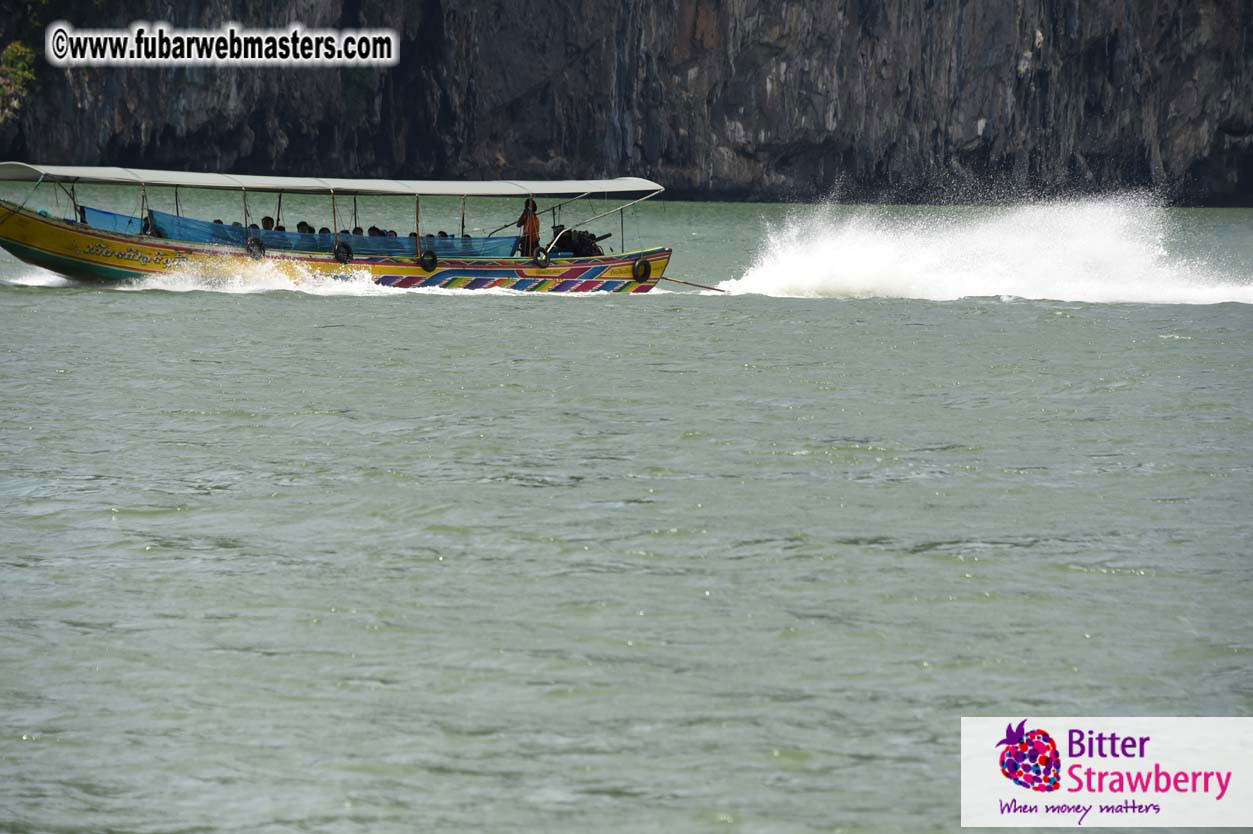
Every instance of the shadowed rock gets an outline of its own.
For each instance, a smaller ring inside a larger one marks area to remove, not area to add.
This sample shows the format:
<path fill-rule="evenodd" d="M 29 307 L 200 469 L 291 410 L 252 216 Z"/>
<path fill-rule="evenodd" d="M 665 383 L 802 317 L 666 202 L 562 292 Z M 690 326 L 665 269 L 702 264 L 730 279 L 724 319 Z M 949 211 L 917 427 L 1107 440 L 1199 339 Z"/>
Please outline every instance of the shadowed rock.
<path fill-rule="evenodd" d="M 535 2 L 386 4 L 376 0 L 305 0 L 274 5 L 266 26 L 299 19 L 309 27 L 393 27 L 403 39 L 396 68 L 97 68 L 57 70 L 38 59 L 33 81 L 1 86 L 0 120 L 0 156 L 48 163 L 111 164 L 265 173 L 424 177 L 585 176 L 628 173 L 659 179 L 675 194 L 756 198 L 811 197 L 835 191 L 845 197 L 914 200 L 977 199 L 1021 194 L 1149 186 L 1180 202 L 1253 203 L 1253 4 L 1225 2 L 1053 0 L 1024 4 L 915 0 L 849 0 L 821 3 L 733 0 L 621 3 L 592 0 L 568 7 Z M 124 26 L 134 19 L 169 19 L 168 7 L 101 3 L 109 12 L 75 16 L 73 3 L 53 2 L 1 24 L 4 42 L 27 42 L 39 53 L 45 24 L 62 16 L 78 27 Z M 178 7 L 173 24 L 211 27 L 227 19 L 259 24 L 241 3 L 210 2 Z"/>

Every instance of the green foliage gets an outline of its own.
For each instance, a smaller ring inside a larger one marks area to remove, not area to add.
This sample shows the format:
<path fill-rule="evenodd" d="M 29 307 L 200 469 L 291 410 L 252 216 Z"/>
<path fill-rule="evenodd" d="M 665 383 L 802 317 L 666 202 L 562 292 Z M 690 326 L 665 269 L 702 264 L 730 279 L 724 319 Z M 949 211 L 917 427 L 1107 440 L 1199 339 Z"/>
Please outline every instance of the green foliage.
<path fill-rule="evenodd" d="M 6 46 L 0 54 L 0 90 L 9 95 L 22 96 L 35 77 L 35 54 L 30 47 L 19 41 L 14 41 Z"/>

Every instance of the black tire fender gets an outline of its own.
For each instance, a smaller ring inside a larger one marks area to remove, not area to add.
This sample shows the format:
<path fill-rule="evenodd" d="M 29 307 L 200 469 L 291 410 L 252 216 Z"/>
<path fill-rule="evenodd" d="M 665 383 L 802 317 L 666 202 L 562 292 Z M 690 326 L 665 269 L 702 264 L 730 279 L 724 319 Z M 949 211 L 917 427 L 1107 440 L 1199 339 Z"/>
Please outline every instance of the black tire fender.
<path fill-rule="evenodd" d="M 550 264 L 551 260 L 548 252 L 543 246 L 537 246 L 534 255 L 534 260 L 537 266 L 541 268 L 547 268 Z"/>
<path fill-rule="evenodd" d="M 632 274 L 635 281 L 640 282 L 647 281 L 651 274 L 651 262 L 644 258 L 640 258 L 635 261 L 632 266 Z"/>
<path fill-rule="evenodd" d="M 246 241 L 245 250 L 249 257 L 255 260 L 259 260 L 265 257 L 266 251 L 264 243 L 258 236 L 252 236 Z"/>
<path fill-rule="evenodd" d="M 434 271 L 438 263 L 438 258 L 433 250 L 428 249 L 422 252 L 419 261 L 422 268 L 428 272 Z"/>
<path fill-rule="evenodd" d="M 353 252 L 351 246 L 345 242 L 341 241 L 335 244 L 333 251 L 333 255 L 336 261 L 342 264 L 347 264 L 351 262 L 353 258 Z"/>

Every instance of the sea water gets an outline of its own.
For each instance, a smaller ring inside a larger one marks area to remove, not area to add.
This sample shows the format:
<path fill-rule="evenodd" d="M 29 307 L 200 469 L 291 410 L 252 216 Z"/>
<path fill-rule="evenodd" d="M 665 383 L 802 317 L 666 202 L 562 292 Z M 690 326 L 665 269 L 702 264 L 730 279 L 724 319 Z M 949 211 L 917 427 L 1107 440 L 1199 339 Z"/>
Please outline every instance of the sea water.
<path fill-rule="evenodd" d="M 728 291 L 659 290 L 644 296 L 398 291 L 359 281 L 291 280 L 259 265 L 243 274 L 182 274 L 115 288 L 76 284 L 1 256 L 0 276 L 0 830 L 281 832 L 540 831 L 794 832 L 956 830 L 961 715 L 1248 715 L 1253 712 L 1253 351 L 1253 211 L 1164 209 L 1144 194 L 1002 207 L 954 208 L 653 203 L 595 224 L 611 246 L 673 245 L 672 275 Z M 359 204 L 358 222 L 412 231 L 412 204 L 382 200 Z M 467 211 L 484 231 L 513 220 L 521 205 L 482 200 Z M 231 221 L 234 197 L 181 195 L 181 209 Z M 459 201 L 430 201 L 422 224 L 460 232 Z M 80 188 L 79 200 L 122 211 L 134 195 Z M 315 218 L 320 202 L 285 199 L 284 222 Z"/>

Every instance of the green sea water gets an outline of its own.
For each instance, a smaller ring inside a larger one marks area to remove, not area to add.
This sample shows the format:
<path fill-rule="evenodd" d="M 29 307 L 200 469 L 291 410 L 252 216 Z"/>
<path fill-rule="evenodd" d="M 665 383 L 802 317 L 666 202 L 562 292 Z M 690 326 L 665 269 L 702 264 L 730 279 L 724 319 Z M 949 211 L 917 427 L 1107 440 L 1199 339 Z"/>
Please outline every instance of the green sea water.
<path fill-rule="evenodd" d="M 960 715 L 1253 715 L 1253 210 L 1167 210 L 1138 195 L 995 209 L 651 203 L 597 225 L 615 245 L 673 245 L 672 275 L 730 291 L 573 296 L 390 290 L 359 281 L 291 283 L 260 266 L 246 275 L 168 277 L 119 288 L 78 285 L 0 255 L 0 831 L 367 832 L 453 831 L 877 832 L 957 829 Z M 412 205 L 383 201 L 358 207 L 361 223 L 412 230 Z M 470 208 L 485 229 L 512 219 L 519 205 L 485 201 Z M 234 209 L 225 198 L 182 195 L 182 208 L 212 219 Z M 433 201 L 431 224 L 456 229 L 460 204 Z M 133 196 L 103 189 L 78 196 L 123 211 Z M 317 202 L 290 202 L 285 216 L 316 215 Z"/>

